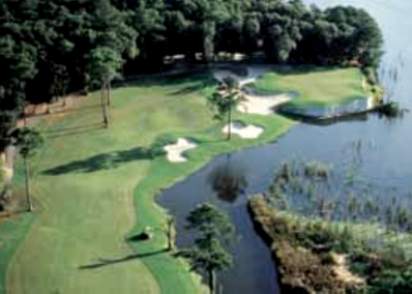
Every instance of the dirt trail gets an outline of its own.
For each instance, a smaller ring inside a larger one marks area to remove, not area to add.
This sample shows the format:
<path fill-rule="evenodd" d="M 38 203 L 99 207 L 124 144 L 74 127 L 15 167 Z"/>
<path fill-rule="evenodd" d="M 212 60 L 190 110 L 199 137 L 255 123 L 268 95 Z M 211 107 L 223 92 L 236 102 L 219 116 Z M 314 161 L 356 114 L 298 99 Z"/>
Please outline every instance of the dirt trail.
<path fill-rule="evenodd" d="M 7 198 L 11 188 L 13 176 L 14 174 L 14 161 L 15 153 L 16 151 L 14 146 L 9 146 L 11 147 L 6 148 L 5 152 L 0 154 L 0 167 L 1 179 L 2 181 L 0 187 L 0 200 Z"/>
<path fill-rule="evenodd" d="M 346 256 L 341 254 L 335 254 L 331 254 L 335 264 L 333 267 L 333 270 L 337 278 L 346 284 L 351 285 L 363 285 L 365 284 L 365 280 L 349 271 L 346 259 Z"/>

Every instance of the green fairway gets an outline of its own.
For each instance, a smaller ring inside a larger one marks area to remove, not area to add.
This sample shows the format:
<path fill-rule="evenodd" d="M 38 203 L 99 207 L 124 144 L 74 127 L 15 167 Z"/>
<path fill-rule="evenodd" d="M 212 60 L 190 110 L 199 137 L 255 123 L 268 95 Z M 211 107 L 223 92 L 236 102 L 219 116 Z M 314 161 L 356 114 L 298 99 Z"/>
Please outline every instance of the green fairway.
<path fill-rule="evenodd" d="M 270 141 L 287 131 L 293 125 L 291 121 L 276 115 L 267 117 L 236 114 L 237 119 L 263 126 L 266 132 L 257 140 L 242 140 L 236 137 L 228 143 L 220 131 L 223 125 L 212 120 L 212 115 L 206 106 L 205 96 L 211 89 L 208 76 L 197 76 L 186 79 L 148 80 L 117 89 L 113 92 L 112 125 L 109 130 L 102 129 L 98 95 L 93 95 L 82 102 L 82 107 L 59 118 L 48 118 L 38 123 L 46 138 L 46 145 L 33 161 L 33 188 L 36 210 L 34 216 L 23 215 L 6 223 L 0 223 L 0 293 L 4 293 L 5 284 L 9 293 L 40 293 L 198 293 L 204 290 L 197 276 L 189 274 L 186 264 L 163 251 L 166 241 L 163 230 L 166 214 L 152 201 L 161 189 L 188 175 L 209 161 L 213 156 L 250 145 Z M 198 148 L 189 152 L 189 162 L 181 164 L 171 164 L 162 156 L 155 159 L 150 158 L 144 150 L 163 134 L 193 138 L 199 144 Z M 146 242 L 128 243 L 125 238 L 140 233 L 145 226 L 153 227 L 155 238 Z M 21 185 L 23 180 L 17 176 L 16 181 Z"/>
<path fill-rule="evenodd" d="M 265 74 L 262 78 L 258 79 L 254 85 L 255 89 L 263 93 L 284 92 L 292 92 L 298 94 L 296 98 L 288 104 L 295 107 L 320 106 L 331 106 L 340 105 L 360 98 L 364 98 L 369 95 L 364 89 L 362 85 L 364 76 L 358 68 L 331 69 L 325 68 L 310 68 L 312 69 L 290 70 L 280 70 Z"/>

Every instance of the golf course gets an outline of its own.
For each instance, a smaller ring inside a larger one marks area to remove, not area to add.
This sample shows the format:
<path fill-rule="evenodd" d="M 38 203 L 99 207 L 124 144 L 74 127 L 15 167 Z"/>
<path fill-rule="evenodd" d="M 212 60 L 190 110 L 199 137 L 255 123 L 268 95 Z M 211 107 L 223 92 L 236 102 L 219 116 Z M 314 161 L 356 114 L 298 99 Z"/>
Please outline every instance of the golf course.
<path fill-rule="evenodd" d="M 386 253 L 393 239 L 378 231 L 363 240 L 346 232 L 346 228 L 357 223 L 408 239 L 412 230 L 412 201 L 408 201 L 407 161 L 385 171 L 382 158 L 408 158 L 404 149 L 390 153 L 395 148 L 402 148 L 407 128 L 397 129 L 409 111 L 396 98 L 402 71 L 407 70 L 408 59 L 399 51 L 392 60 L 386 59 L 388 27 L 379 12 L 348 0 L 340 0 L 319 6 L 311 0 L 31 0 L 2 0 L 0 4 L 0 197 L 0 294 L 267 294 L 300 293 L 377 293 L 384 288 L 407 291 L 412 269 L 406 245 L 396 251 L 405 258 Z M 377 249 L 365 246 L 380 239 L 386 245 Z M 278 218 L 280 212 L 289 217 Z"/>
<path fill-rule="evenodd" d="M 108 129 L 103 128 L 98 92 L 79 98 L 80 102 L 64 113 L 50 114 L 35 120 L 34 125 L 45 137 L 45 145 L 32 161 L 34 206 L 36 211 L 32 214 L 17 214 L 0 222 L 1 266 L 1 293 L 147 293 L 202 293 L 206 288 L 202 284 L 198 275 L 191 272 L 185 261 L 174 257 L 165 250 L 167 241 L 165 231 L 168 212 L 156 205 L 154 199 L 161 190 L 182 179 L 201 167 L 214 157 L 220 154 L 275 140 L 290 129 L 295 123 L 276 114 L 266 116 L 240 113 L 234 113 L 234 120 L 263 127 L 264 132 L 258 139 L 246 140 L 236 136 L 228 142 L 222 132 L 223 123 L 214 120 L 205 98 L 218 86 L 208 73 L 162 78 L 144 78 L 113 89 L 113 101 L 110 107 L 110 125 Z M 179 137 L 188 138 L 198 146 L 185 154 L 188 161 L 180 163 L 170 163 L 162 153 L 150 152 L 156 145 L 176 141 Z M 318 73 L 316 79 L 322 79 L 322 75 L 353 85 L 362 84 L 361 75 L 355 70 L 325 70 Z M 137 234 L 149 226 L 153 231 L 153 238 L 145 242 L 132 242 L 128 238 Z M 21 162 L 18 158 L 14 180 L 17 194 L 24 189 Z M 313 75 L 308 73 L 294 76 L 298 80 L 296 92 L 300 92 L 299 85 L 312 84 Z M 341 101 L 343 97 L 323 93 L 323 88 L 317 87 L 318 92 L 311 91 L 314 98 L 329 95 L 329 101 Z M 292 78 L 288 76 L 289 84 L 294 84 Z"/>

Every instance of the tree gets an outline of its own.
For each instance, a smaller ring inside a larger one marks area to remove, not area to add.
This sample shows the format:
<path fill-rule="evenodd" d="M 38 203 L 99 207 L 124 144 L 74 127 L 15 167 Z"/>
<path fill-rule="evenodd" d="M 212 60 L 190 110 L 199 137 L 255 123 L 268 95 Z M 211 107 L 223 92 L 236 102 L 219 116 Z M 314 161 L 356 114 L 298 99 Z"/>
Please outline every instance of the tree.
<path fill-rule="evenodd" d="M 215 119 L 223 120 L 227 117 L 228 129 L 227 139 L 230 140 L 231 138 L 232 112 L 239 103 L 245 99 L 241 91 L 239 84 L 235 79 L 231 77 L 225 78 L 221 87 L 210 96 L 208 98 L 208 102 L 210 106 L 215 112 Z"/>
<path fill-rule="evenodd" d="M 101 90 L 101 101 L 103 116 L 103 121 L 105 126 L 108 127 L 109 123 L 108 112 L 107 105 L 111 105 L 111 86 L 110 86 L 112 79 L 118 75 L 118 71 L 122 65 L 122 61 L 121 57 L 117 52 L 112 49 L 108 47 L 100 47 L 91 51 L 89 58 L 89 72 L 91 77 L 92 83 L 100 84 Z"/>
<path fill-rule="evenodd" d="M 22 157 L 24 161 L 25 171 L 25 175 L 26 195 L 28 210 L 30 213 L 33 209 L 33 206 L 31 197 L 30 174 L 30 166 L 29 159 L 35 155 L 37 150 L 44 144 L 44 140 L 40 133 L 33 129 L 28 128 L 24 128 L 18 129 L 14 132 L 13 136 L 15 139 L 15 145 L 19 148 L 19 152 Z"/>
<path fill-rule="evenodd" d="M 223 247 L 220 240 L 229 241 L 234 234 L 234 227 L 231 223 L 228 216 L 211 204 L 202 204 L 192 211 L 187 218 L 188 224 L 187 229 L 196 230 L 198 236 L 195 240 L 195 245 L 191 248 L 181 250 L 178 255 L 188 259 L 193 270 L 205 270 L 208 276 L 208 281 L 211 293 L 215 293 L 216 285 L 216 272 L 228 269 L 232 264 L 232 257 Z"/>
<path fill-rule="evenodd" d="M 173 21 L 168 25 L 171 25 L 166 27 L 165 20 L 171 12 L 165 8 L 165 1 L 161 0 L 138 0 L 133 8 L 134 13 L 133 16 L 133 26 L 138 32 L 137 45 L 141 50 L 139 58 L 152 68 L 155 64 L 157 65 L 163 61 L 163 55 L 169 53 L 165 52 L 165 48 L 168 48 L 169 52 L 172 51 L 169 46 L 165 46 L 166 39 L 165 32 L 166 30 L 171 28 L 176 34 L 180 34 L 183 32 L 176 28 L 176 24 L 178 21 Z M 175 45 L 181 43 L 183 42 L 176 42 Z"/>
<path fill-rule="evenodd" d="M 123 66 L 128 73 L 134 73 L 145 64 L 152 70 L 157 66 L 163 67 L 164 56 L 182 54 L 194 60 L 200 51 L 207 62 L 213 61 L 218 52 L 256 54 L 263 49 L 268 59 L 278 63 L 316 64 L 327 65 L 358 64 L 364 68 L 376 69 L 382 54 L 382 34 L 375 20 L 365 10 L 339 6 L 324 10 L 314 7 L 308 8 L 299 0 L 145 0 L 56 0 L 50 1 L 26 0 L 12 1 L 0 1 L 0 151 L 9 144 L 10 135 L 18 118 L 22 113 L 24 104 L 48 102 L 54 98 L 73 92 L 86 91 L 97 84 L 105 90 L 101 101 L 110 104 L 110 82 Z M 105 124 L 109 123 L 108 115 L 102 104 Z M 134 59 L 139 52 L 141 57 Z"/>
<path fill-rule="evenodd" d="M 168 217 L 166 227 L 167 243 L 167 250 L 170 251 L 174 249 L 174 245 L 175 233 L 174 229 L 175 221 L 173 217 Z"/>
<path fill-rule="evenodd" d="M 0 152 L 4 150 L 11 142 L 11 134 L 15 128 L 17 119 L 23 109 L 24 100 L 26 99 L 26 88 L 27 82 L 33 78 L 37 73 L 36 67 L 37 51 L 35 47 L 27 42 L 25 37 L 26 33 L 24 29 L 11 21 L 0 21 L 0 62 L 1 66 L 0 75 Z M 3 18 L 1 14 L 4 11 L 0 11 L 0 20 Z M 19 38 L 23 38 L 21 41 Z"/>

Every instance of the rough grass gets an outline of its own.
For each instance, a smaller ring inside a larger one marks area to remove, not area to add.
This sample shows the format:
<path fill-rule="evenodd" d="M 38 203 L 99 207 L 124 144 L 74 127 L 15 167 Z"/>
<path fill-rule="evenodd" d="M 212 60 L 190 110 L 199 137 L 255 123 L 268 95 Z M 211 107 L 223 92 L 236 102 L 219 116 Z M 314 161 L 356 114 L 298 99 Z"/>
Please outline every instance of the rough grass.
<path fill-rule="evenodd" d="M 36 210 L 33 219 L 25 215 L 8 223 L 0 223 L 0 293 L 4 293 L 5 280 L 9 293 L 169 293 L 198 293 L 204 291 L 198 277 L 189 273 L 187 265 L 183 261 L 172 258 L 170 254 L 162 251 L 166 245 L 164 229 L 166 213 L 154 203 L 154 197 L 160 190 L 185 177 L 209 161 L 213 156 L 251 145 L 270 141 L 287 131 L 293 122 L 276 115 L 269 117 L 236 115 L 235 119 L 264 126 L 265 134 L 257 140 L 242 140 L 236 137 L 230 142 L 225 141 L 220 131 L 223 125 L 212 120 L 212 114 L 207 110 L 205 95 L 211 91 L 209 79 L 203 75 L 189 78 L 148 80 L 117 89 L 113 92 L 112 125 L 109 130 L 102 129 L 98 95 L 94 95 L 85 99 L 81 108 L 62 117 L 50 117 L 40 122 L 39 127 L 46 137 L 46 145 L 33 161 L 33 188 Z M 199 145 L 197 149 L 189 152 L 189 162 L 182 164 L 170 164 L 162 156 L 152 159 L 146 151 L 157 139 L 166 134 L 175 137 L 184 136 L 196 140 Z M 150 226 L 154 231 L 154 237 L 151 241 L 130 243 L 126 242 L 127 237 L 140 233 L 145 226 Z M 17 177 L 16 181 L 22 184 L 21 178 Z"/>
<path fill-rule="evenodd" d="M 364 77 L 360 70 L 356 68 L 309 68 L 311 69 L 291 70 L 280 70 L 265 74 L 262 78 L 257 80 L 254 86 L 258 91 L 269 93 L 278 92 L 291 92 L 299 94 L 289 105 L 299 108 L 310 106 L 331 106 L 344 104 L 360 98 L 363 98 L 369 95 L 363 88 L 362 84 Z"/>
<path fill-rule="evenodd" d="M 297 230 L 298 223 L 293 223 L 270 208 L 265 200 L 261 197 L 254 197 L 249 202 L 250 211 L 257 227 L 261 230 L 263 235 L 272 248 L 280 276 L 280 283 L 282 292 L 289 293 L 344 293 L 351 287 L 341 281 L 334 275 L 332 267 L 330 263 L 325 263 L 322 256 L 313 252 L 310 248 L 306 248 L 297 242 L 297 236 L 294 235 Z"/>

